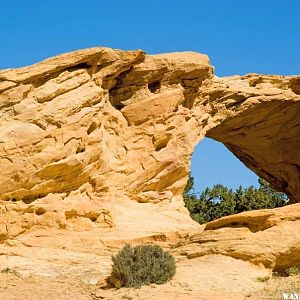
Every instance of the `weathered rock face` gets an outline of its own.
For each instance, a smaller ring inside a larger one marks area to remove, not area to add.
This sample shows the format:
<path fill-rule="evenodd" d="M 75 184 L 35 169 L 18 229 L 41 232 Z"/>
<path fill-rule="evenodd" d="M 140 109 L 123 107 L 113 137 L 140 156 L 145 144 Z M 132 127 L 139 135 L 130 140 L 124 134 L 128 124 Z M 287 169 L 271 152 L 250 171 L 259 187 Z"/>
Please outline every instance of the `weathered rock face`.
<path fill-rule="evenodd" d="M 216 106 L 218 113 L 230 112 L 230 117 L 224 118 L 220 124 L 207 132 L 207 136 L 211 137 L 223 143 L 248 167 L 271 183 L 274 188 L 287 194 L 291 203 L 300 202 L 300 127 L 300 105 L 299 98 L 300 76 L 290 77 L 251 74 L 244 76 L 237 76 L 224 78 L 219 80 L 220 86 L 214 84 L 211 90 L 209 90 L 210 95 L 218 95 L 216 101 L 212 101 L 212 105 Z M 226 110 L 221 108 L 225 104 Z"/>
<path fill-rule="evenodd" d="M 103 48 L 92 48 L 58 56 L 29 67 L 0 71 L 0 266 L 22 273 L 55 277 L 70 276 L 86 283 L 102 281 L 110 274 L 111 256 L 126 242 L 136 243 L 153 242 L 170 249 L 176 257 L 178 269 L 177 276 L 167 287 L 168 292 L 147 291 L 140 299 L 148 299 L 153 293 L 167 299 L 180 292 L 183 299 L 204 297 L 218 299 L 229 291 L 228 299 L 234 299 L 231 290 L 244 292 L 258 285 L 253 278 L 268 274 L 271 269 L 281 270 L 300 262 L 299 249 L 300 239 L 299 230 L 300 203 L 278 209 L 244 213 L 220 219 L 203 226 L 192 221 L 183 205 L 182 195 L 189 171 L 191 155 L 196 144 L 206 135 L 225 144 L 244 164 L 269 181 L 275 188 L 288 194 L 290 202 L 300 202 L 300 76 L 274 76 L 253 74 L 221 78 L 215 77 L 207 55 L 188 52 L 148 56 L 141 50 L 127 52 Z M 19 295 L 18 289 L 0 295 Z M 217 287 L 221 287 L 216 296 L 209 293 Z M 120 299 L 120 294 L 107 297 Z"/>
<path fill-rule="evenodd" d="M 224 217 L 206 224 L 203 232 L 198 232 L 194 234 L 179 246 L 176 252 L 191 259 L 208 255 L 222 255 L 245 261 L 248 261 L 255 265 L 262 265 L 269 269 L 278 271 L 282 271 L 292 266 L 298 266 L 300 263 L 300 236 L 299 232 L 300 226 L 300 204 L 294 204 L 279 208 L 244 212 L 239 214 Z"/>
<path fill-rule="evenodd" d="M 178 228 L 194 227 L 183 206 L 181 195 L 187 179 L 191 155 L 196 144 L 206 135 L 224 143 L 238 158 L 259 175 L 265 178 L 276 188 L 288 194 L 292 203 L 300 200 L 300 76 L 267 76 L 254 74 L 222 78 L 214 77 L 207 55 L 188 52 L 148 56 L 141 50 L 127 52 L 103 48 L 93 48 L 64 54 L 25 68 L 4 70 L 0 72 L 0 165 L 1 235 L 3 240 L 16 236 L 37 225 L 59 228 L 83 230 L 93 228 L 124 228 L 135 218 L 147 219 L 154 214 L 163 216 L 156 224 L 145 224 L 145 228 L 155 231 L 165 227 L 171 229 L 170 220 L 176 220 Z"/>

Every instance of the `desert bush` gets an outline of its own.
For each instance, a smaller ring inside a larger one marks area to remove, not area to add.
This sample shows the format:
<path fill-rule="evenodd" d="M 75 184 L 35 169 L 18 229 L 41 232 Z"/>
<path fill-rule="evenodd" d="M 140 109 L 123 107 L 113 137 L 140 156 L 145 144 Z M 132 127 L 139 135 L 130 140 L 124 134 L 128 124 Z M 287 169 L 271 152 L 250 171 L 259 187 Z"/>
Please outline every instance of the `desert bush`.
<path fill-rule="evenodd" d="M 286 270 L 289 275 L 300 275 L 300 267 L 298 266 L 293 266 L 291 267 Z"/>
<path fill-rule="evenodd" d="M 269 281 L 271 277 L 269 276 L 266 276 L 262 277 L 258 277 L 255 279 L 259 282 L 265 282 Z"/>
<path fill-rule="evenodd" d="M 283 270 L 277 271 L 273 271 L 273 275 L 276 277 L 287 277 L 293 275 L 299 276 L 300 274 L 300 267 L 295 265 L 296 266 L 292 266 Z"/>
<path fill-rule="evenodd" d="M 176 270 L 175 261 L 173 257 L 170 253 L 165 251 L 158 245 L 139 245 L 135 246 L 125 245 L 123 249 L 112 258 L 113 263 L 110 281 L 116 288 L 125 287 L 139 287 L 143 285 L 148 285 L 152 283 L 161 284 L 166 282 L 174 276 Z"/>

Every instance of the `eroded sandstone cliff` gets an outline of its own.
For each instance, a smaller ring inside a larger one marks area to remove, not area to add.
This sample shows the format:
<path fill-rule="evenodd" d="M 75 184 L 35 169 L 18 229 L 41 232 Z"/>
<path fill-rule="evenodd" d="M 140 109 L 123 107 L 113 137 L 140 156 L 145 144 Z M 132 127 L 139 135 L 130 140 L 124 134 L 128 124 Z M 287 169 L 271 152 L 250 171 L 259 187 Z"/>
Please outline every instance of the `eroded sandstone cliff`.
<path fill-rule="evenodd" d="M 83 263 L 90 274 L 96 263 L 101 265 L 101 272 L 106 276 L 109 270 L 110 256 L 124 241 L 138 242 L 147 241 L 167 243 L 179 257 L 191 259 L 209 255 L 221 255 L 260 264 L 267 268 L 280 269 L 300 260 L 298 254 L 300 237 L 294 232 L 299 226 L 299 204 L 278 210 L 244 214 L 219 220 L 204 227 L 193 222 L 184 207 L 181 195 L 186 184 L 193 148 L 205 135 L 223 143 L 248 167 L 271 183 L 273 187 L 288 194 L 291 203 L 300 201 L 300 76 L 277 76 L 253 74 L 220 78 L 215 77 L 207 55 L 189 52 L 154 55 L 146 55 L 142 50 L 124 51 L 102 48 L 91 48 L 57 56 L 28 67 L 0 71 L 0 230 L 1 250 L 6 256 L 0 256 L 1 263 L 32 272 L 57 274 L 63 264 Z M 277 246 L 275 236 L 282 236 Z M 32 246 L 37 256 L 32 257 Z"/>
<path fill-rule="evenodd" d="M 79 218 L 87 227 L 94 223 L 102 227 L 114 226 L 116 221 L 112 215 L 111 203 L 125 197 L 138 202 L 154 203 L 173 202 L 178 210 L 182 209 L 181 195 L 186 182 L 192 152 L 196 144 L 206 135 L 224 143 L 239 159 L 260 176 L 264 177 L 276 188 L 288 194 L 292 203 L 300 200 L 300 153 L 299 149 L 300 139 L 300 78 L 296 76 L 267 76 L 254 74 L 221 78 L 213 77 L 213 70 L 206 55 L 188 52 L 148 56 L 142 51 L 123 51 L 104 48 L 93 48 L 64 54 L 25 68 L 4 70 L 0 72 L 0 149 L 1 181 L 0 194 L 2 211 L 0 219 L 22 215 L 22 222 L 2 221 L 2 236 L 16 235 L 36 224 L 65 227 L 72 221 Z"/>

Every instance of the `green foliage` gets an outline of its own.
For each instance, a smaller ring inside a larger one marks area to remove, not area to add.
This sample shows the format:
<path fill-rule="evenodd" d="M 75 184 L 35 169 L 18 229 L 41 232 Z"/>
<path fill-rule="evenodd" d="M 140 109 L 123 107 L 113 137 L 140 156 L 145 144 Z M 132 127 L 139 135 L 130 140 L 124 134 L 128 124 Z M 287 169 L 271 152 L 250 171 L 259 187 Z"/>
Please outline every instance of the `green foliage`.
<path fill-rule="evenodd" d="M 285 271 L 289 274 L 287 275 L 300 275 L 300 267 L 296 266 L 293 266 L 291 267 Z"/>
<path fill-rule="evenodd" d="M 269 183 L 263 179 L 259 178 L 259 189 L 252 186 L 245 188 L 240 187 L 234 191 L 220 184 L 214 185 L 213 188 L 207 188 L 201 193 L 199 197 L 192 193 L 193 190 L 194 178 L 190 175 L 185 189 L 183 195 L 185 205 L 189 211 L 192 219 L 201 224 L 229 215 L 251 210 L 259 209 L 281 207 L 287 202 L 287 197 L 284 193 L 277 192 L 270 187 Z"/>
<path fill-rule="evenodd" d="M 300 267 L 296 265 L 295 265 L 288 268 L 281 270 L 279 270 L 273 271 L 273 276 L 276 277 L 282 277 L 295 276 L 299 276 L 300 274 Z"/>
<path fill-rule="evenodd" d="M 118 288 L 123 287 L 139 287 L 143 285 L 148 285 L 152 283 L 161 284 L 166 282 L 174 276 L 176 270 L 175 261 L 173 257 L 170 253 L 165 251 L 158 245 L 142 245 L 134 246 L 126 245 L 117 255 L 112 258 L 113 262 L 111 278 L 111 283 Z"/>
<path fill-rule="evenodd" d="M 259 282 L 265 282 L 269 281 L 271 277 L 269 276 L 266 276 L 262 277 L 258 277 L 255 279 Z"/>

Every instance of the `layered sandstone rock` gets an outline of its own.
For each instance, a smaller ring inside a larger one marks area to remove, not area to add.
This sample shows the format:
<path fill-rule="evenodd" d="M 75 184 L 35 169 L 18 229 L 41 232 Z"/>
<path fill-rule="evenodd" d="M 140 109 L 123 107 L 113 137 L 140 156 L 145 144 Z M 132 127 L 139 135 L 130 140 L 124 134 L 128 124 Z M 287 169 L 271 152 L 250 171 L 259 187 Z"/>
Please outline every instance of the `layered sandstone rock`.
<path fill-rule="evenodd" d="M 300 204 L 294 204 L 281 208 L 250 211 L 222 218 L 211 222 L 205 225 L 204 231 L 193 234 L 184 242 L 175 247 L 175 252 L 190 259 L 210 255 L 222 255 L 245 261 L 249 261 L 255 265 L 263 265 L 265 268 L 277 271 L 283 271 L 292 266 L 298 266 L 300 262 Z"/>
<path fill-rule="evenodd" d="M 0 71 L 0 218 L 1 264 L 5 266 L 17 268 L 20 272 L 49 275 L 65 274 L 67 264 L 74 275 L 95 274 L 102 279 L 110 273 L 110 256 L 126 242 L 155 242 L 173 250 L 181 264 L 193 259 L 196 264 L 205 256 L 216 255 L 224 257 L 224 261 L 239 261 L 236 266 L 244 265 L 243 260 L 272 269 L 282 269 L 294 263 L 299 263 L 299 219 L 300 209 L 298 204 L 273 211 L 252 212 L 226 218 L 201 226 L 192 221 L 183 205 L 182 195 L 189 171 L 191 155 L 196 144 L 206 135 L 223 143 L 248 167 L 271 183 L 273 187 L 288 194 L 290 202 L 300 202 L 300 76 L 275 76 L 254 74 L 221 78 L 215 77 L 207 55 L 189 52 L 155 55 L 147 55 L 142 51 L 123 51 L 104 48 L 91 48 L 61 55 L 28 67 Z"/>
<path fill-rule="evenodd" d="M 212 103 L 218 114 L 229 114 L 229 117 L 222 117 L 220 124 L 207 132 L 207 136 L 215 139 L 221 142 L 240 159 L 243 163 L 257 174 L 269 181 L 274 188 L 287 194 L 291 203 L 300 202 L 300 127 L 300 104 L 299 100 L 300 76 L 278 76 L 250 74 L 243 76 L 236 76 L 219 79 L 215 81 L 208 93 L 211 100 L 217 97 Z"/>

